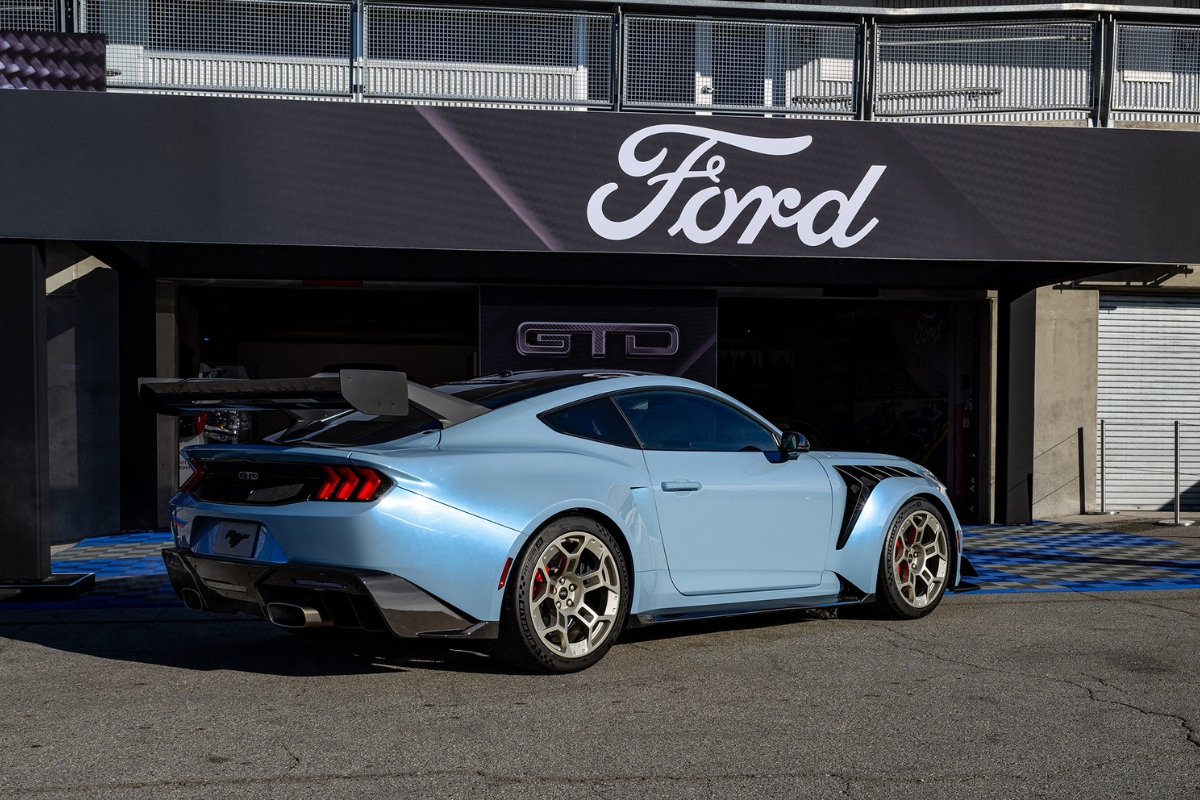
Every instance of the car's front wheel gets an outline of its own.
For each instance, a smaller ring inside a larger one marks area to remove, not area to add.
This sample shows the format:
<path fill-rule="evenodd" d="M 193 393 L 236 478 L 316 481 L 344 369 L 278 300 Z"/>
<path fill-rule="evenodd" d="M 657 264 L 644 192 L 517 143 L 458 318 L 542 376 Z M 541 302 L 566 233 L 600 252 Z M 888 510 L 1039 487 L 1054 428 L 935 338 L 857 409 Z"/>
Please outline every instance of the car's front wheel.
<path fill-rule="evenodd" d="M 506 589 L 497 653 L 518 666 L 537 671 L 560 673 L 580 671 L 599 661 L 610 648 L 626 622 L 630 600 L 630 578 L 625 556 L 613 534 L 596 521 L 586 517 L 563 517 L 549 523 L 529 540 L 511 571 L 514 577 Z"/>
<path fill-rule="evenodd" d="M 953 538 L 940 511 L 928 500 L 916 499 L 900 508 L 889 527 L 881 555 L 876 595 L 877 608 L 882 615 L 894 619 L 915 619 L 929 614 L 942 600 L 952 574 Z"/>

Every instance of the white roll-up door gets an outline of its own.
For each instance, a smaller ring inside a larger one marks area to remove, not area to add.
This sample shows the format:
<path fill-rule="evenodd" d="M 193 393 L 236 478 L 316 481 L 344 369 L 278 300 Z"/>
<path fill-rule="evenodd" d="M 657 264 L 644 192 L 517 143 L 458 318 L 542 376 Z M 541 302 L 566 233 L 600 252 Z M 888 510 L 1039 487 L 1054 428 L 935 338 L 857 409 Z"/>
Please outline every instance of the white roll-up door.
<path fill-rule="evenodd" d="M 1098 419 L 1106 421 L 1106 503 L 1108 510 L 1135 509 L 1173 509 L 1174 420 L 1181 421 L 1181 508 L 1200 509 L 1200 297 L 1101 294 L 1099 312 Z M 1096 453 L 1100 461 L 1099 430 Z"/>

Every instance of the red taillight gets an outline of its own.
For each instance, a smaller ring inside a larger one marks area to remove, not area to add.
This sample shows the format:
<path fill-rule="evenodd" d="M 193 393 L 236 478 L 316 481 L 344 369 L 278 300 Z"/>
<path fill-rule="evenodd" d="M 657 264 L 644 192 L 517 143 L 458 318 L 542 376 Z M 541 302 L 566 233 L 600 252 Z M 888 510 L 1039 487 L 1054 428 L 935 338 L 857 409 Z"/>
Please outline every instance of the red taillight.
<path fill-rule="evenodd" d="M 365 501 L 372 499 L 376 491 L 382 483 L 382 479 L 374 470 L 366 469 L 358 470 L 362 482 L 353 496 L 355 500 Z"/>
<path fill-rule="evenodd" d="M 356 470 L 350 467 L 338 467 L 337 470 L 342 482 L 335 493 L 334 498 L 338 500 L 346 500 L 350 499 L 355 488 L 357 487 L 361 480 Z"/>
<path fill-rule="evenodd" d="M 324 481 L 311 497 L 318 500 L 359 501 L 373 500 L 384 480 L 382 475 L 370 468 L 345 466 L 332 467 L 322 465 L 321 469 Z"/>
<path fill-rule="evenodd" d="M 325 478 L 324 482 L 315 493 L 314 498 L 320 500 L 327 500 L 331 498 L 339 483 L 340 479 L 336 471 L 332 468 L 328 466 L 321 466 L 320 468 Z"/>
<path fill-rule="evenodd" d="M 180 487 L 180 491 L 189 494 L 193 493 L 198 489 L 206 474 L 204 468 L 195 462 L 190 462 L 193 469 L 192 473 Z"/>

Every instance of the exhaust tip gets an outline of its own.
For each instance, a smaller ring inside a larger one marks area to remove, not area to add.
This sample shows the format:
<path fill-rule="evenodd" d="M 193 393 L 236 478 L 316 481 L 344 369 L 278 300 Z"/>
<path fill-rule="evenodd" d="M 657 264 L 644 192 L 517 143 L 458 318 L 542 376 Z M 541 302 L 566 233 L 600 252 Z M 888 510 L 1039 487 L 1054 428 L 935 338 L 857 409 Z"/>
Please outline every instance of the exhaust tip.
<path fill-rule="evenodd" d="M 196 611 L 200 611 L 204 609 L 204 604 L 201 595 L 197 590 L 190 588 L 183 588 L 180 593 L 182 600 L 187 608 Z"/>
<path fill-rule="evenodd" d="M 268 619 L 277 626 L 289 629 L 299 629 L 331 626 L 332 622 L 322 618 L 319 612 L 314 608 L 287 603 L 269 603 L 266 607 Z"/>

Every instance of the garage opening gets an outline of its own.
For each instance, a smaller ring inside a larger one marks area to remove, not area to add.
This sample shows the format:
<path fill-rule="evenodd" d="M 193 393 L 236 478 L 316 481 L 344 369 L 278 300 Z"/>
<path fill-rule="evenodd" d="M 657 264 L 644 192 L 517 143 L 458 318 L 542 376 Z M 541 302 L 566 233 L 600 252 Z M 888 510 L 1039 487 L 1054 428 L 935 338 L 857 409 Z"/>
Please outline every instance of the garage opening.
<path fill-rule="evenodd" d="M 803 432 L 816 448 L 879 452 L 903 456 L 929 468 L 946 484 L 957 511 L 966 519 L 978 518 L 979 442 L 979 308 L 974 301 L 897 301 L 866 299 L 798 299 L 724 298 L 719 301 L 718 387 L 767 415 L 778 426 Z"/>
<path fill-rule="evenodd" d="M 295 281 L 273 283 L 177 284 L 175 306 L 178 340 L 178 376 L 264 379 L 305 376 L 349 367 L 405 371 L 411 381 L 427 385 L 468 378 L 477 370 L 478 302 L 476 289 L 417 289 L 353 281 Z M 256 441 L 292 422 L 281 413 L 216 412 L 197 418 L 180 418 L 180 446 L 207 442 Z M 186 463 L 181 463 L 181 481 L 191 472 Z"/>

